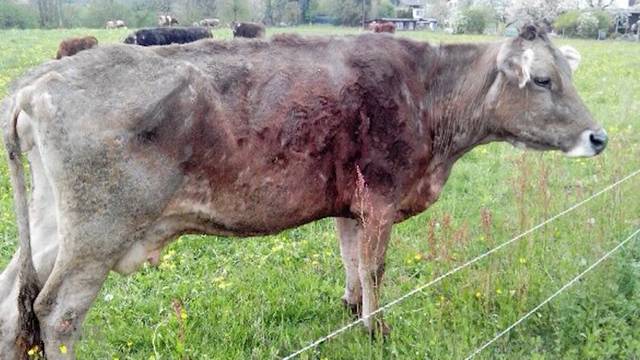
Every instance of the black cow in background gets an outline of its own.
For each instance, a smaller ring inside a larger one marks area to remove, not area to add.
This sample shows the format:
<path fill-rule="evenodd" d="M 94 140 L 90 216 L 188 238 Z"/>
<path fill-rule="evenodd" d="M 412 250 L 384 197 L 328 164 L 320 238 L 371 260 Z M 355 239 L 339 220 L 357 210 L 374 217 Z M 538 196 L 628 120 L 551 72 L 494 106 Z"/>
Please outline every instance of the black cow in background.
<path fill-rule="evenodd" d="M 150 28 L 138 30 L 128 36 L 123 42 L 127 44 L 133 44 L 143 46 L 165 45 L 174 44 L 181 44 L 193 42 L 205 38 L 213 38 L 210 32 L 207 28 L 199 27 L 187 27 L 179 28 L 161 27 L 159 28 Z"/>
<path fill-rule="evenodd" d="M 232 22 L 230 25 L 233 32 L 234 37 L 257 38 L 263 38 L 265 35 L 265 29 L 264 25 L 258 23 L 248 22 Z"/>

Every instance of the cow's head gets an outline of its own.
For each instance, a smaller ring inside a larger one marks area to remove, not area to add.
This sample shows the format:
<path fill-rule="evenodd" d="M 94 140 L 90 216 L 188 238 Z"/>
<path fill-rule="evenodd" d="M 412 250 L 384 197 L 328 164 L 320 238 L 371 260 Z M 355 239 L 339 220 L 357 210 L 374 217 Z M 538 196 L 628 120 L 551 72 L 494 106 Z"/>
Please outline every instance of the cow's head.
<path fill-rule="evenodd" d="M 543 30 L 534 25 L 527 25 L 521 31 L 518 37 L 504 43 L 500 49 L 497 58 L 498 76 L 488 95 L 495 113 L 494 131 L 502 138 L 515 145 L 541 150 L 560 150 L 569 156 L 594 156 L 603 151 L 607 143 L 607 135 L 601 126 L 596 123 L 579 96 L 572 82 L 572 74 L 578 67 L 581 55 L 571 47 L 556 48 L 549 40 Z"/>
<path fill-rule="evenodd" d="M 136 44 L 137 42 L 137 37 L 135 33 L 132 33 L 125 38 L 124 43 L 127 44 Z"/>

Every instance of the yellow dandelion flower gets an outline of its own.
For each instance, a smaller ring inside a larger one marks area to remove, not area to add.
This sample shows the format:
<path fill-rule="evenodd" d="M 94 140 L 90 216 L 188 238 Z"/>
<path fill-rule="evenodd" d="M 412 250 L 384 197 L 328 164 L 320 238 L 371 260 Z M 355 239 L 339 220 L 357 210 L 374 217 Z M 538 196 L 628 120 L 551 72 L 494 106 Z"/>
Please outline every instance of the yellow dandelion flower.
<path fill-rule="evenodd" d="M 67 348 L 64 344 L 62 344 L 59 346 L 59 350 L 61 354 L 67 354 L 68 349 Z"/>
<path fill-rule="evenodd" d="M 35 346 L 30 349 L 29 348 L 28 354 L 29 356 L 33 356 L 37 353 L 39 349 L 38 350 L 38 346 Z"/>
<path fill-rule="evenodd" d="M 180 312 L 180 317 L 182 320 L 186 320 L 188 317 L 186 310 L 183 307 Z"/>

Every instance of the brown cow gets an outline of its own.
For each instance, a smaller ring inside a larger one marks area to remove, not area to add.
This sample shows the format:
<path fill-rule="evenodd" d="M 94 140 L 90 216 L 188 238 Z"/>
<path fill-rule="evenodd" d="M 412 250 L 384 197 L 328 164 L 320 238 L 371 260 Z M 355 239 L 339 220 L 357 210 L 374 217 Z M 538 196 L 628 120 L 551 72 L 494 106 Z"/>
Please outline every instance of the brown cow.
<path fill-rule="evenodd" d="M 248 22 L 233 22 L 230 24 L 234 37 L 257 38 L 261 38 L 265 36 L 265 29 L 264 25 L 258 23 Z"/>
<path fill-rule="evenodd" d="M 391 33 L 395 33 L 396 29 L 395 23 L 391 22 L 374 22 L 376 21 L 369 23 L 369 30 L 370 30 L 376 33 L 384 33 L 382 32 Z"/>
<path fill-rule="evenodd" d="M 82 321 L 110 271 L 131 272 L 181 234 L 194 233 L 239 236 L 272 234 L 326 217 L 336 217 L 342 257 L 346 271 L 345 304 L 359 311 L 370 331 L 385 331 L 381 314 L 370 316 L 377 308 L 391 226 L 425 210 L 436 201 L 456 160 L 476 146 L 498 140 L 541 150 L 559 150 L 571 156 L 594 156 L 605 149 L 607 137 L 580 99 L 572 83 L 572 69 L 577 66 L 577 53 L 556 48 L 542 31 L 530 25 L 518 37 L 494 43 L 432 45 L 401 38 L 371 34 L 349 37 L 306 39 L 291 35 L 277 36 L 271 41 L 201 41 L 180 46 L 146 47 L 119 45 L 101 46 L 72 61 L 46 62 L 16 83 L 1 108 L 20 237 L 20 249 L 0 276 L 0 354 L 11 359 L 42 340 L 49 360 L 72 358 Z M 29 156 L 32 191 L 27 195 L 21 152 Z M 62 343 L 69 349 L 67 355 L 57 351 Z"/>
<path fill-rule="evenodd" d="M 59 45 L 58 50 L 56 55 L 56 59 L 61 59 L 62 57 L 71 56 L 83 50 L 89 49 L 94 47 L 98 45 L 98 40 L 93 36 L 85 36 L 87 37 L 75 38 L 71 38 L 63 40 Z"/>

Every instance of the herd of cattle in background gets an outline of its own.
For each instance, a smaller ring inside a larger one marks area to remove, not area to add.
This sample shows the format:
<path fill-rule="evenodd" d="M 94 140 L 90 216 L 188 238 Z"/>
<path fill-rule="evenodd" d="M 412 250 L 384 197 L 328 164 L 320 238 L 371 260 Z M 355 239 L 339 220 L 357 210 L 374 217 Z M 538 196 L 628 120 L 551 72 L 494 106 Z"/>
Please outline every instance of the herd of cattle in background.
<path fill-rule="evenodd" d="M 125 38 L 124 43 L 143 46 L 151 46 L 188 43 L 207 38 L 213 38 L 210 29 L 220 25 L 220 20 L 215 18 L 206 18 L 194 23 L 192 27 L 173 27 L 180 24 L 176 18 L 169 15 L 158 15 L 158 27 L 141 29 L 132 33 Z M 60 44 L 55 59 L 74 55 L 80 51 L 92 48 L 98 45 L 98 40 L 93 36 L 64 39 Z M 262 38 L 266 35 L 264 25 L 253 22 L 239 22 L 233 21 L 229 25 L 233 33 L 234 38 L 238 37 L 251 38 Z M 396 28 L 393 22 L 380 22 L 372 21 L 367 28 L 374 33 L 395 33 Z M 106 29 L 128 28 L 123 20 L 110 20 L 106 22 Z"/>

